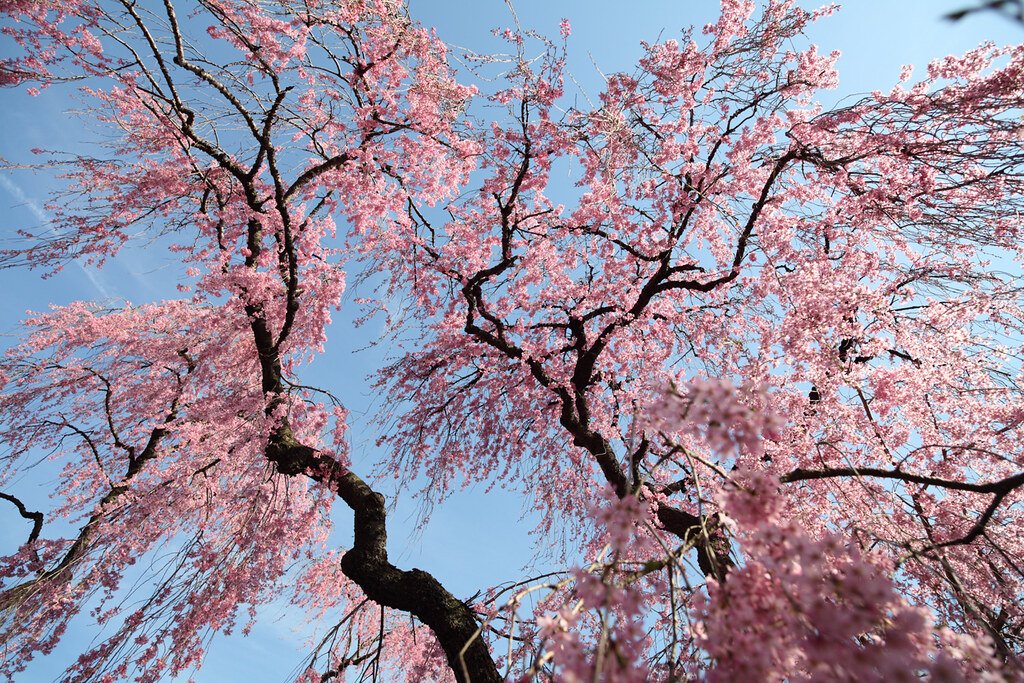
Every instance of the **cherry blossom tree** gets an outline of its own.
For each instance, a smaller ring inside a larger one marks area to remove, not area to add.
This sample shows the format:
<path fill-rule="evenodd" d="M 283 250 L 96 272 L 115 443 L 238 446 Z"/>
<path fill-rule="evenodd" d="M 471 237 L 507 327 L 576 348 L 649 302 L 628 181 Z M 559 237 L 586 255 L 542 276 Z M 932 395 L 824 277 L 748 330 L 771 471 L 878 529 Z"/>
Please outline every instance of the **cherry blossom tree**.
<path fill-rule="evenodd" d="M 816 103 L 816 93 L 836 85 L 835 57 L 806 44 L 802 31 L 830 8 L 808 13 L 790 0 L 723 0 L 717 23 L 648 45 L 634 72 L 613 74 L 593 106 L 570 106 L 563 96 L 569 23 L 555 40 L 516 27 L 501 33 L 505 56 L 465 56 L 470 68 L 455 70 L 449 49 L 395 0 L 197 0 L 189 2 L 7 0 L 1 7 L 8 44 L 0 82 L 22 88 L 79 87 L 112 140 L 108 157 L 64 159 L 52 225 L 2 252 L 5 264 L 55 271 L 75 259 L 102 265 L 131 240 L 159 238 L 183 269 L 180 299 L 107 309 L 84 301 L 35 315 L 0 368 L 1 497 L 28 527 L 24 545 L 0 561 L 4 675 L 10 678 L 56 646 L 74 616 L 87 609 L 108 631 L 67 672 L 68 681 L 157 680 L 198 667 L 213 634 L 250 627 L 258 607 L 283 594 L 322 631 L 298 680 L 617 681 L 680 680 L 1020 680 L 1024 480 L 1020 213 L 1024 206 L 1024 46 L 988 46 L 933 62 L 924 76 L 831 110 Z M 512 577 L 496 566 L 493 584 L 472 598 L 454 595 L 426 570 L 401 568 L 388 558 L 388 505 L 373 483 L 383 474 L 425 484 L 424 501 L 437 506 L 457 487 L 478 482 L 519 492 L 537 511 L 539 548 L 559 555 L 564 569 L 539 577 Z M 380 284 L 364 313 L 383 316 L 399 353 L 376 377 L 390 408 L 379 420 L 384 462 L 358 473 L 350 462 L 345 410 L 329 391 L 303 382 L 303 368 L 320 355 L 345 286 L 344 268 Z M 42 456 L 61 468 L 50 511 L 30 510 L 9 484 Z M 81 528 L 69 538 L 48 532 L 48 520 L 64 517 Z M 333 547 L 328 536 L 337 525 L 351 526 L 351 547 Z M 169 549 L 170 560 L 139 567 L 139 559 Z M 399 313 L 385 304 L 396 296 L 412 303 Z"/>

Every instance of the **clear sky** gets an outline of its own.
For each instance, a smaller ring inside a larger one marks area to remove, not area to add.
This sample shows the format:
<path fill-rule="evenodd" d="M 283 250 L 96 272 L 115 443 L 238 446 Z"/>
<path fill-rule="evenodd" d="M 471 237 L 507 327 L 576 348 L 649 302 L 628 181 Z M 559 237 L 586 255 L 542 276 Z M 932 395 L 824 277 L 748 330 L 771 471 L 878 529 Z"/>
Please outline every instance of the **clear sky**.
<path fill-rule="evenodd" d="M 992 15 L 979 15 L 955 24 L 941 20 L 942 15 L 973 0 L 848 0 L 841 12 L 811 27 L 808 37 L 824 51 L 840 49 L 840 90 L 821 94 L 826 105 L 848 95 L 892 88 L 904 63 L 918 65 L 920 75 L 930 59 L 964 51 L 984 40 L 1006 43 L 1024 41 L 1024 28 Z M 414 534 L 417 505 L 405 501 L 391 517 L 392 558 L 400 567 L 424 567 L 462 598 L 479 588 L 519 576 L 527 554 L 529 521 L 519 522 L 523 506 L 513 496 L 498 491 L 484 495 L 481 487 L 454 495 L 450 503 L 437 509 L 426 528 Z M 718 0 L 634 0 L 629 4 L 607 0 L 517 0 L 515 10 L 522 26 L 556 36 L 560 19 L 567 16 L 572 25 L 569 68 L 586 94 L 592 97 L 600 91 L 601 74 L 631 69 L 640 52 L 640 41 L 672 37 L 684 26 L 705 24 L 717 15 Z M 0 344 L 10 344 L 26 311 L 79 299 L 138 303 L 176 296 L 174 280 L 180 269 L 157 248 L 141 246 L 127 251 L 103 270 L 72 264 L 54 278 L 43 280 L 34 271 L 0 271 L 0 331 L 7 334 Z M 28 150 L 35 147 L 70 151 L 94 149 L 98 134 L 70 112 L 80 106 L 70 91 L 57 86 L 32 99 L 20 91 L 0 91 L 0 157 L 15 165 L 32 160 Z M 387 348 L 358 351 L 374 339 L 374 325 L 356 331 L 351 324 L 356 308 L 350 304 L 333 325 L 327 355 L 314 367 L 320 384 L 333 389 L 353 412 L 352 445 L 357 466 L 379 460 L 372 446 L 376 435 L 368 420 L 381 405 L 364 375 L 382 363 Z M 204 668 L 195 678 L 201 683 L 233 681 L 284 682 L 301 662 L 306 646 L 285 609 L 268 609 L 250 638 L 230 637 L 215 641 Z M 488 30 L 511 25 L 512 14 L 503 0 L 410 0 L 412 15 L 452 44 L 483 52 L 501 49 Z M 43 205 L 54 184 L 45 174 L 0 168 L 0 245 L 19 227 L 37 227 L 48 219 Z M 36 663 L 22 678 L 26 683 L 53 680 L 95 634 L 87 619 L 78 619 L 56 653 Z M 27 533 L 12 506 L 0 508 L 0 554 L 14 550 Z M 46 473 L 34 473 L 9 488 L 44 510 Z M 343 511 L 338 517 L 340 544 L 350 535 L 351 519 Z M 371 294 L 365 289 L 349 293 L 348 298 Z M 802 2 L 809 9 L 822 3 Z"/>

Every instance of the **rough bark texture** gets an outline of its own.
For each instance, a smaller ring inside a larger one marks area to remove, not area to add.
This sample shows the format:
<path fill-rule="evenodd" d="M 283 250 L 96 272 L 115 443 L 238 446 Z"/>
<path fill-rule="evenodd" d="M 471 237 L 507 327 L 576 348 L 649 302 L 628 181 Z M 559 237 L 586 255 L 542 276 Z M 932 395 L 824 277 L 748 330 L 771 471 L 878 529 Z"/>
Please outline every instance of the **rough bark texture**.
<path fill-rule="evenodd" d="M 333 459 L 297 442 L 286 427 L 278 432 L 268 445 L 267 456 L 283 474 L 296 475 L 302 473 L 330 486 L 354 512 L 354 545 L 342 558 L 341 567 L 346 576 L 358 584 L 369 598 L 379 604 L 410 613 L 432 629 L 445 653 L 449 664 L 459 682 L 485 683 L 502 680 L 484 640 L 480 637 L 478 620 L 471 607 L 454 596 L 429 573 L 420 569 L 400 570 L 388 560 L 385 498 L 354 473 L 347 470 Z"/>

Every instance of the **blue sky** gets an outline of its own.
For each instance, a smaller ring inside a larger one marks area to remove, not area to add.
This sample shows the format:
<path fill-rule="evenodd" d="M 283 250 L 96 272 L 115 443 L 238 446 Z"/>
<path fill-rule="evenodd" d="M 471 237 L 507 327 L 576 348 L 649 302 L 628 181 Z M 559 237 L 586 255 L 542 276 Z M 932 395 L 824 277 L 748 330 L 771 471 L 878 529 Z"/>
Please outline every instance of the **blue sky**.
<path fill-rule="evenodd" d="M 850 0 L 841 12 L 812 27 L 808 35 L 824 51 L 840 49 L 840 90 L 821 96 L 826 105 L 846 96 L 892 87 L 903 64 L 917 64 L 919 75 L 930 59 L 971 49 L 984 39 L 1002 43 L 1024 41 L 1024 29 L 994 16 L 980 15 L 953 25 L 940 19 L 944 13 L 962 7 L 969 0 Z M 419 533 L 412 530 L 418 507 L 405 501 L 391 517 L 392 558 L 399 566 L 427 568 L 458 595 L 467 596 L 480 587 L 517 577 L 527 560 L 529 522 L 519 523 L 522 505 L 514 496 L 500 492 L 484 494 L 480 486 L 454 495 Z M 599 93 L 600 74 L 630 69 L 640 53 L 639 41 L 671 37 L 688 24 L 702 25 L 717 16 L 717 0 L 635 0 L 629 7 L 606 0 L 520 0 L 514 4 L 522 26 L 555 36 L 562 16 L 572 22 L 569 68 L 582 88 L 592 97 Z M 0 271 L 0 343 L 10 344 L 26 311 L 79 299 L 138 303 L 176 296 L 174 278 L 181 270 L 160 249 L 140 246 L 128 250 L 101 270 L 73 263 L 49 280 L 31 271 Z M 35 147 L 81 152 L 94 148 L 96 133 L 68 111 L 80 106 L 67 90 L 56 86 L 35 99 L 15 90 L 0 91 L 0 157 L 15 165 L 32 160 L 28 150 Z M 379 455 L 371 446 L 376 435 L 367 419 L 382 405 L 362 375 L 380 364 L 388 349 L 357 351 L 374 339 L 375 326 L 353 329 L 354 305 L 336 317 L 326 357 L 314 367 L 320 384 L 329 385 L 353 412 L 353 452 L 357 463 L 375 463 Z M 226 681 L 282 682 L 300 664 L 306 644 L 292 629 L 298 624 L 282 609 L 264 609 L 265 618 L 249 638 L 232 637 L 216 641 L 196 681 L 207 683 Z M 489 35 L 489 28 L 510 26 L 511 14 L 503 0 L 410 0 L 412 14 L 453 44 L 485 53 L 503 47 Z M 38 226 L 48 220 L 43 206 L 54 183 L 45 173 L 0 169 L 0 240 L 7 240 L 16 228 Z M 33 682 L 53 680 L 94 635 L 88 620 L 79 618 L 58 651 L 33 665 L 21 680 Z M 0 553 L 15 549 L 27 532 L 12 508 L 0 507 Z M 9 488 L 45 509 L 45 474 L 35 473 Z M 339 514 L 339 541 L 343 544 L 351 522 L 346 514 Z"/>

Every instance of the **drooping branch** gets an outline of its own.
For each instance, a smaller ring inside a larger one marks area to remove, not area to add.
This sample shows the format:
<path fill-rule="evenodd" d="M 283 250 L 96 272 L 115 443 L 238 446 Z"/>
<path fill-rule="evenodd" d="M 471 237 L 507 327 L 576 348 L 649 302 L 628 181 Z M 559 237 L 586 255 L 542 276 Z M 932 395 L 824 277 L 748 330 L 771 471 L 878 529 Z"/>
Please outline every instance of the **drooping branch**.
<path fill-rule="evenodd" d="M 918 552 L 924 553 L 944 547 L 969 544 L 981 536 L 998 508 L 1009 494 L 1018 489 L 1024 487 L 1024 472 L 991 482 L 975 482 L 952 480 L 906 472 L 895 469 L 841 467 L 812 470 L 799 468 L 779 477 L 782 483 L 838 478 L 868 477 L 893 480 L 954 491 L 959 491 L 986 494 L 992 494 L 991 500 L 968 531 L 962 536 L 956 538 L 934 543 L 927 548 Z"/>
<path fill-rule="evenodd" d="M 952 480 L 906 472 L 896 469 L 845 467 L 813 469 L 798 468 L 780 476 L 779 480 L 783 483 L 833 478 L 860 477 L 868 477 L 890 479 L 953 490 L 981 493 L 988 493 L 1005 496 L 1014 489 L 1024 486 L 1024 472 L 995 481 L 982 483 Z"/>
<path fill-rule="evenodd" d="M 151 429 L 140 451 L 136 446 L 124 443 L 115 424 L 110 402 L 113 389 L 111 382 L 104 376 L 92 370 L 88 372 L 101 380 L 103 395 L 103 411 L 112 446 L 127 453 L 127 467 L 117 484 L 111 483 L 111 487 L 95 505 L 94 510 L 71 545 L 57 564 L 38 573 L 35 577 L 0 592 L 0 609 L 16 604 L 39 583 L 53 580 L 70 581 L 76 564 L 83 560 L 93 545 L 93 538 L 97 528 L 114 510 L 118 502 L 130 489 L 131 483 L 142 471 L 144 467 L 158 456 L 162 441 L 168 436 L 170 425 L 178 418 L 185 377 L 195 371 L 196 366 L 186 347 L 176 353 L 185 363 L 185 374 L 173 371 L 177 390 L 163 419 Z M 16 504 L 23 517 L 34 519 L 34 527 L 29 539 L 29 544 L 38 538 L 43 518 L 41 513 L 26 513 L 21 502 L 5 494 L 0 494 L 4 498 Z M 94 457 L 99 463 L 96 442 L 86 432 L 64 420 L 62 424 L 83 438 Z"/>
<path fill-rule="evenodd" d="M 143 466 L 156 457 L 161 440 L 167 434 L 166 425 L 175 419 L 175 412 L 173 409 L 162 425 L 153 429 L 142 451 L 130 459 L 124 475 L 118 484 L 111 487 L 96 504 L 92 513 L 68 549 L 55 566 L 42 571 L 34 577 L 0 592 L 0 610 L 15 606 L 29 594 L 35 586 L 43 582 L 72 580 L 75 566 L 84 559 L 92 547 L 95 533 L 100 524 L 115 510 L 118 502 L 130 489 L 130 483 L 142 470 Z M 39 519 L 34 525 L 33 536 L 37 536 L 37 529 L 42 523 L 42 513 L 29 513 L 39 515 Z M 9 499 L 4 493 L 0 496 Z M 30 542 L 36 539 L 30 536 Z"/>
<path fill-rule="evenodd" d="M 29 511 L 23 502 L 17 497 L 0 491 L 0 499 L 7 500 L 15 505 L 20 515 L 25 519 L 32 521 L 32 528 L 25 544 L 30 545 L 37 540 L 41 531 L 44 520 L 44 516 L 42 512 L 36 511 Z"/>

